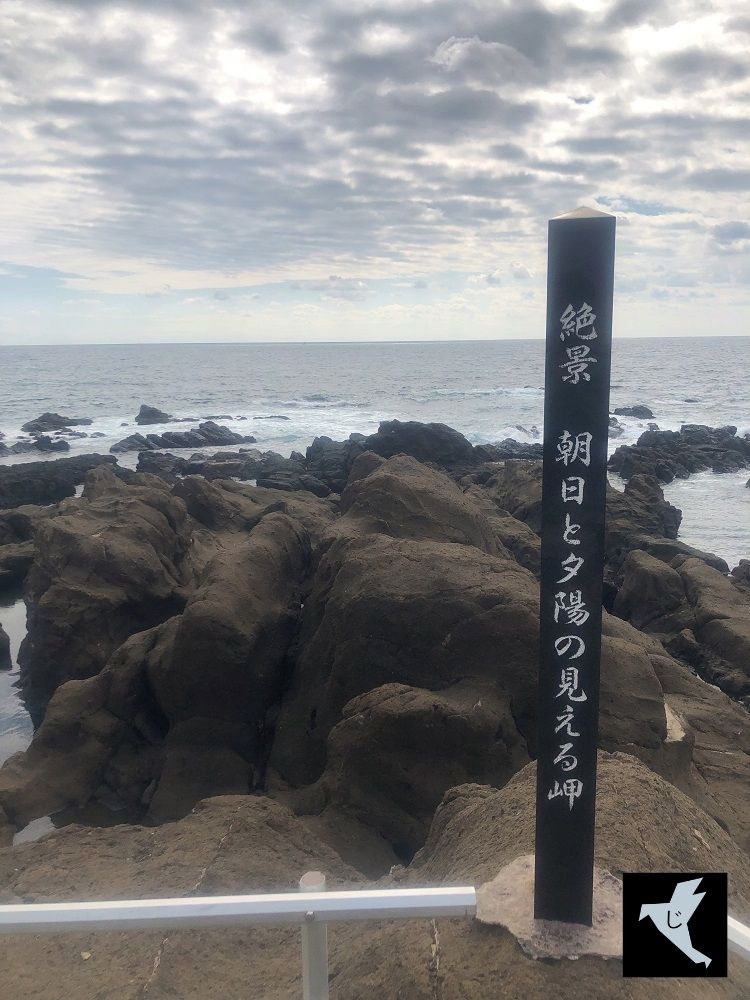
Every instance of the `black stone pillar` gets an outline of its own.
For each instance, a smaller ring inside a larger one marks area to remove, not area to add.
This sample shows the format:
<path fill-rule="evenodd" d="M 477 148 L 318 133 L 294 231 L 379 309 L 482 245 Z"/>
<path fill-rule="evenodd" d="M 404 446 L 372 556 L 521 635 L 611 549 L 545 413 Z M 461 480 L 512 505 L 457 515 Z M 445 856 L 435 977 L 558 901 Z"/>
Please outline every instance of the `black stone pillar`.
<path fill-rule="evenodd" d="M 615 232 L 615 217 L 590 209 L 580 209 L 549 221 L 540 612 L 540 650 L 537 753 L 535 917 L 591 925 L 592 899 L 605 513 Z"/>

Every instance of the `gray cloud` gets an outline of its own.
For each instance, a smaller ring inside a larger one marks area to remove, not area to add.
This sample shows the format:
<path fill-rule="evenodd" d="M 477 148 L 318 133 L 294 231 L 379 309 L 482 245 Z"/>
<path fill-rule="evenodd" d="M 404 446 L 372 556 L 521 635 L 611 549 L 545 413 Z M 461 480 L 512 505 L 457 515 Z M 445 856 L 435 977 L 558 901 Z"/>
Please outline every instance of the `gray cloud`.
<path fill-rule="evenodd" d="M 343 274 L 365 264 L 408 265 L 429 255 L 454 259 L 456 246 L 508 245 L 542 228 L 545 218 L 586 200 L 614 205 L 633 216 L 658 218 L 667 186 L 672 210 L 692 211 L 697 195 L 719 197 L 750 188 L 750 174 L 737 158 L 747 146 L 747 117 L 739 99 L 710 106 L 700 98 L 701 87 L 742 83 L 748 63 L 720 32 L 696 46 L 652 55 L 628 48 L 631 29 L 647 24 L 660 28 L 704 14 L 699 1 L 620 0 L 601 13 L 531 0 L 352 4 L 337 0 L 289 0 L 280 18 L 278 2 L 133 0 L 31 0 L 6 18 L 4 64 L 6 150 L 0 176 L 7 189 L 50 199 L 27 220 L 36 248 L 86 250 L 115 264 L 136 260 L 187 271 L 205 269 L 231 274 L 250 269 L 320 264 L 342 270 L 317 290 L 327 296 L 356 298 L 365 292 Z M 726 208 L 704 205 L 714 248 L 745 245 L 722 236 Z M 725 29 L 738 38 L 746 28 L 726 0 Z M 465 268 L 487 272 L 487 260 Z M 634 57 L 646 60 L 636 73 Z"/>
<path fill-rule="evenodd" d="M 743 241 L 750 240 L 750 224 L 742 221 L 730 221 L 714 227 L 712 231 L 716 241 L 722 244 L 731 244 Z"/>
<path fill-rule="evenodd" d="M 636 26 L 640 24 L 661 20 L 664 14 L 665 4 L 664 0 L 617 0 L 605 15 L 602 26 L 608 32 Z"/>
<path fill-rule="evenodd" d="M 731 82 L 744 79 L 750 74 L 747 61 L 729 56 L 720 51 L 695 46 L 680 50 L 662 58 L 659 66 L 670 81 L 674 81 L 674 77 L 687 78 L 716 79 Z"/>
<path fill-rule="evenodd" d="M 692 171 L 687 175 L 686 180 L 689 185 L 694 188 L 699 188 L 705 191 L 726 192 L 746 191 L 750 189 L 750 170 L 746 169 L 710 168 L 709 169 Z"/>

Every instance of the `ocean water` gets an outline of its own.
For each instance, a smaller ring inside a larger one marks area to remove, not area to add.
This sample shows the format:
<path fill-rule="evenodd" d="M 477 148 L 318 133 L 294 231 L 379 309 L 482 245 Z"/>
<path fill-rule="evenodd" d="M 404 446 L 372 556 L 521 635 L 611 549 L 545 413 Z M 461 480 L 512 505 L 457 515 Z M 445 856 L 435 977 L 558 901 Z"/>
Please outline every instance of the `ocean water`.
<path fill-rule="evenodd" d="M 12 670 L 0 671 L 0 764 L 13 754 L 27 747 L 33 731 L 31 720 L 22 702 L 18 688 L 19 674 L 17 659 L 20 643 L 26 632 L 26 607 L 19 592 L 0 592 L 0 622 L 11 640 L 11 657 L 13 664 Z"/>

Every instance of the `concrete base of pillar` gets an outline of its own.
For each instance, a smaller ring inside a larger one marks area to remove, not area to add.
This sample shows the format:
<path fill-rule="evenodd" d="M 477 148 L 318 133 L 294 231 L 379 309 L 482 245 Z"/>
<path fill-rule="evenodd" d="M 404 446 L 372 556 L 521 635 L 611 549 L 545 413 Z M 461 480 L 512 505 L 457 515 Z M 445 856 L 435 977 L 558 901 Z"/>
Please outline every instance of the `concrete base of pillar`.
<path fill-rule="evenodd" d="M 609 871 L 594 867 L 593 924 L 591 928 L 578 924 L 533 919 L 534 877 L 534 855 L 523 855 L 504 867 L 493 880 L 482 885 L 477 891 L 477 918 L 480 922 L 502 926 L 515 936 L 523 950 L 533 958 L 556 959 L 574 959 L 586 955 L 598 956 L 605 959 L 622 957 L 622 882 Z"/>

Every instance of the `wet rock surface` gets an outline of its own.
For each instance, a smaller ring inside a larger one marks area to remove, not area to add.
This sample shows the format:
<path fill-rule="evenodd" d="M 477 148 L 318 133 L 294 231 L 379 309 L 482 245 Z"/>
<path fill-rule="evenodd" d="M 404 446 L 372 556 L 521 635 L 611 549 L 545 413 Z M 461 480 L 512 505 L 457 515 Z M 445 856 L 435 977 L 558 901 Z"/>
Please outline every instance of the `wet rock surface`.
<path fill-rule="evenodd" d="M 628 416 L 640 419 L 651 419 L 655 416 L 650 408 L 642 404 L 627 406 L 616 408 L 612 411 L 616 416 Z"/>
<path fill-rule="evenodd" d="M 82 484 L 88 470 L 104 464 L 115 465 L 117 460 L 112 456 L 94 454 L 41 462 L 25 462 L 21 464 L 0 467 L 0 509 L 17 507 L 25 504 L 40 505 L 51 504 L 74 495 L 76 486 Z"/>
<path fill-rule="evenodd" d="M 89 425 L 93 423 L 93 419 L 82 417 L 67 417 L 57 413 L 45 412 L 38 417 L 23 424 L 21 430 L 30 434 L 44 434 L 67 429 L 74 426 Z"/>
<path fill-rule="evenodd" d="M 626 479 L 638 473 L 643 473 L 656 477 L 660 482 L 669 483 L 675 478 L 686 478 L 691 474 L 709 469 L 716 473 L 735 472 L 750 466 L 750 437 L 737 435 L 737 428 L 733 426 L 714 428 L 702 425 L 685 424 L 679 431 L 648 430 L 641 435 L 635 445 L 620 446 L 609 459 L 608 467 Z"/>
<path fill-rule="evenodd" d="M 209 446 L 220 446 L 247 443 L 254 443 L 256 439 L 250 435 L 242 435 L 208 420 L 199 424 L 198 429 L 183 431 L 171 431 L 160 434 L 152 434 L 143 435 L 139 433 L 131 435 L 111 446 L 110 451 L 115 454 L 133 451 L 144 451 L 174 448 L 199 448 Z M 146 421 L 149 423 L 162 421 Z"/>
<path fill-rule="evenodd" d="M 134 418 L 136 423 L 140 425 L 158 424 L 160 423 L 169 422 L 172 418 L 169 414 L 155 407 L 145 404 L 141 404 L 138 414 Z"/>
<path fill-rule="evenodd" d="M 0 623 L 0 670 L 10 670 L 12 667 L 12 663 L 10 645 L 10 638 Z"/>

